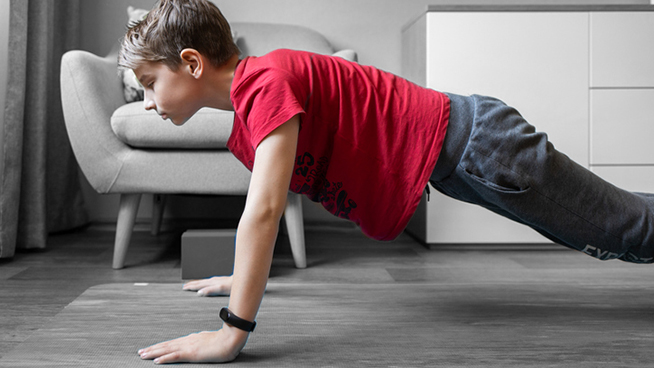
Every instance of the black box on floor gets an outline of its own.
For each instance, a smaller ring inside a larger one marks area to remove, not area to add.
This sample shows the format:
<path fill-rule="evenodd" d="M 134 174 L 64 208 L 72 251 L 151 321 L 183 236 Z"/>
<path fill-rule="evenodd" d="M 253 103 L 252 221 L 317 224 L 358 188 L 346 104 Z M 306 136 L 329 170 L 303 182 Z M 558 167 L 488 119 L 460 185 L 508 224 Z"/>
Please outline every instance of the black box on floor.
<path fill-rule="evenodd" d="M 205 278 L 215 276 L 229 276 L 233 274 L 235 247 L 235 240 L 236 230 L 232 229 L 221 229 L 217 230 L 189 230 L 183 233 L 181 239 L 182 256 L 181 257 L 182 279 L 187 280 Z"/>

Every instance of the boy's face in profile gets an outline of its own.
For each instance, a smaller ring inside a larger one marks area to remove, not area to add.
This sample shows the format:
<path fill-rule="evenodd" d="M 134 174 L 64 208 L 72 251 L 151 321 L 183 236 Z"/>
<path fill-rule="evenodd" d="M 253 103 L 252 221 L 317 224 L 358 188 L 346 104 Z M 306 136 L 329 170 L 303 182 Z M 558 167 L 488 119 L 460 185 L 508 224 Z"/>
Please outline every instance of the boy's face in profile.
<path fill-rule="evenodd" d="M 159 62 L 145 62 L 138 67 L 134 69 L 135 75 L 144 88 L 144 108 L 147 110 L 155 110 L 164 120 L 169 119 L 176 125 L 182 125 L 194 114 L 202 107 L 199 103 L 200 99 L 198 94 L 200 89 L 197 87 L 196 79 L 190 71 L 183 65 L 174 71 L 164 64 Z"/>

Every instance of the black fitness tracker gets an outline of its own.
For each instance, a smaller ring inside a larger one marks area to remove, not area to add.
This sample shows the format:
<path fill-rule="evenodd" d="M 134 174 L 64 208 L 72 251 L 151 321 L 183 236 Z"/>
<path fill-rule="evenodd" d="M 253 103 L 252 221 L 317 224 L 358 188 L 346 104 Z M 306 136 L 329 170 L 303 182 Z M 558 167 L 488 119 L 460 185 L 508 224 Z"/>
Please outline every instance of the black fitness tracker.
<path fill-rule="evenodd" d="M 256 326 L 256 321 L 254 322 L 247 321 L 238 317 L 226 307 L 223 307 L 220 311 L 219 315 L 222 320 L 226 323 L 232 326 L 247 332 L 253 332 Z"/>

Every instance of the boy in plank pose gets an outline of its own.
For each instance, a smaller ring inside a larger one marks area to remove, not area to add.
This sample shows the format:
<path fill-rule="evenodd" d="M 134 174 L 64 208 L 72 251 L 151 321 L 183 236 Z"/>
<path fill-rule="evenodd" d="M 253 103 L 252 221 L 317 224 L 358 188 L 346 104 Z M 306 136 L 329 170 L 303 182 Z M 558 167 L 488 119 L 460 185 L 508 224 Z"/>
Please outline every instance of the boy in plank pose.
<path fill-rule="evenodd" d="M 367 236 L 381 240 L 393 240 L 403 231 L 415 210 L 427 183 L 446 195 L 481 206 L 529 226 L 555 242 L 605 260 L 614 258 L 634 263 L 651 263 L 654 259 L 654 196 L 624 191 L 609 184 L 554 149 L 545 134 L 536 132 L 516 111 L 495 98 L 480 96 L 460 96 L 423 88 L 392 74 L 335 57 L 282 49 L 259 57 L 240 58 L 228 24 L 216 6 L 205 0 L 161 0 L 144 20 L 127 30 L 119 56 L 119 66 L 132 69 L 145 89 L 145 107 L 181 126 L 202 106 L 236 112 L 228 148 L 252 173 L 245 209 L 238 224 L 234 276 L 189 283 L 186 288 L 203 290 L 205 294 L 231 293 L 229 304 L 219 315 L 225 322 L 219 331 L 201 332 L 139 350 L 139 355 L 156 363 L 189 362 L 223 362 L 235 359 L 247 341 L 263 296 L 271 264 L 273 249 L 288 190 L 306 195 L 335 215 L 355 222 Z"/>

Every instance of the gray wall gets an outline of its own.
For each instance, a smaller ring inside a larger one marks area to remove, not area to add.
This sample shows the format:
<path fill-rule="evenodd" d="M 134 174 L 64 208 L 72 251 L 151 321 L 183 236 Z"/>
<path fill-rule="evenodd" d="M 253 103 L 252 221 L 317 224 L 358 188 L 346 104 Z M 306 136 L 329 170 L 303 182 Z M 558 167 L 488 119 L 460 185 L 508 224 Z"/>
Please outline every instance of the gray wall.
<path fill-rule="evenodd" d="M 3 134 L 4 120 L 4 110 L 7 85 L 7 74 L 8 60 L 7 56 L 9 29 L 9 0 L 0 0 L 0 138 Z M 4 163 L 2 142 L 0 139 L 0 173 L 3 172 L 1 165 Z"/>

